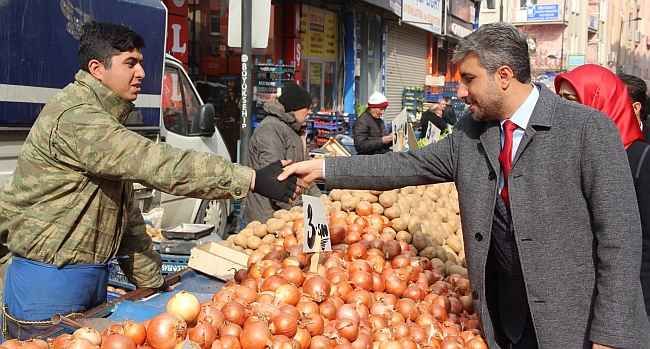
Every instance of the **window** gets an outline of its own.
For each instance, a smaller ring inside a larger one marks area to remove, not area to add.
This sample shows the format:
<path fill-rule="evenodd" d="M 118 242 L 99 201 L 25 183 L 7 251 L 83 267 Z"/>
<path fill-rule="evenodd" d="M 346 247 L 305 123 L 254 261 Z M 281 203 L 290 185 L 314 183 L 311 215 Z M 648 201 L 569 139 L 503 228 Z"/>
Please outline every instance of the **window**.
<path fill-rule="evenodd" d="M 520 0 L 520 8 L 525 8 L 529 5 L 535 5 L 537 4 L 537 0 Z"/>
<path fill-rule="evenodd" d="M 485 6 L 486 8 L 492 10 L 496 9 L 495 8 L 495 0 L 486 0 L 485 2 L 484 0 Z"/>
<path fill-rule="evenodd" d="M 220 33 L 220 11 L 218 10 L 210 10 L 210 34 L 213 35 L 219 35 Z"/>
<path fill-rule="evenodd" d="M 162 103 L 164 124 L 166 129 L 177 134 L 188 136 L 199 134 L 198 120 L 199 104 L 197 97 L 193 92 L 189 81 L 176 68 L 172 67 L 166 66 L 164 76 Z"/>

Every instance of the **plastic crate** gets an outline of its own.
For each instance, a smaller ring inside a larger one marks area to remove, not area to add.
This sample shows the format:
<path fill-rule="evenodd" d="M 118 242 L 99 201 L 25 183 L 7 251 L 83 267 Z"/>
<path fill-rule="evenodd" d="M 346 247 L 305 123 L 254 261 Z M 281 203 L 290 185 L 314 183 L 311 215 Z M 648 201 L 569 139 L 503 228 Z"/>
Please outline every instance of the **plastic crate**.
<path fill-rule="evenodd" d="M 424 101 L 427 103 L 437 103 L 441 98 L 442 97 L 438 94 L 429 93 L 425 93 L 424 97 Z"/>
<path fill-rule="evenodd" d="M 107 291 L 106 303 L 107 302 L 109 302 L 113 300 L 122 296 L 123 295 L 117 292 L 111 291 Z"/>
<path fill-rule="evenodd" d="M 187 267 L 190 256 L 180 255 L 161 254 L 162 261 L 161 272 L 162 276 L 167 276 Z M 120 287 L 130 290 L 136 289 L 135 285 L 131 284 L 123 272 L 117 260 L 113 259 L 108 263 L 109 273 L 109 285 Z"/>

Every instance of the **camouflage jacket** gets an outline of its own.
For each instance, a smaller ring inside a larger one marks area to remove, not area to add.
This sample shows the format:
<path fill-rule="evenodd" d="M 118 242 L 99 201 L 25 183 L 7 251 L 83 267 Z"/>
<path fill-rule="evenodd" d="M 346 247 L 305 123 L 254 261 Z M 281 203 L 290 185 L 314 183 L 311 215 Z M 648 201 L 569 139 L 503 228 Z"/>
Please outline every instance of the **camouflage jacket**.
<path fill-rule="evenodd" d="M 116 255 L 129 257 L 120 259 L 120 265 L 131 282 L 140 287 L 159 287 L 163 282 L 160 272 L 161 257 L 152 249 L 152 242 L 145 230 L 145 224 L 138 206 L 133 203 L 133 182 L 171 194 L 205 199 L 240 198 L 246 195 L 252 178 L 252 171 L 213 154 L 177 149 L 163 143 L 156 143 L 122 126 L 135 105 L 125 101 L 88 73 L 80 70 L 76 76 L 76 81 L 66 87 L 46 104 L 33 126 L 21 151 L 16 169 L 0 193 L 0 241 L 13 252 L 35 261 L 57 265 L 106 263 Z"/>

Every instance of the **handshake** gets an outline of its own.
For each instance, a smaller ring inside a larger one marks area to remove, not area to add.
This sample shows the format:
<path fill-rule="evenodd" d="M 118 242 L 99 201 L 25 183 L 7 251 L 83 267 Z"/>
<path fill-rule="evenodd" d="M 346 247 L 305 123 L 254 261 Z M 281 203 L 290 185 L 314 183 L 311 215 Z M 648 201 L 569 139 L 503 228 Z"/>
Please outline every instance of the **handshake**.
<path fill-rule="evenodd" d="M 252 192 L 256 193 L 274 200 L 284 202 L 290 204 L 301 194 L 301 188 L 308 189 L 311 182 L 320 176 L 315 173 L 322 174 L 322 160 L 310 160 L 301 162 L 288 166 L 292 162 L 288 160 L 276 161 L 256 171 L 252 185 Z"/>

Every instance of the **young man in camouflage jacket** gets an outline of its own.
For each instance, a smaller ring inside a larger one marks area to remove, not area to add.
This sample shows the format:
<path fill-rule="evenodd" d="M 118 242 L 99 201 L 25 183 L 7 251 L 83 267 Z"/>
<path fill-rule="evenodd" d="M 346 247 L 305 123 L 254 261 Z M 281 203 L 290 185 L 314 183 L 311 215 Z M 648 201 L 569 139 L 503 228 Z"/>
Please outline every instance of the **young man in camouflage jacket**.
<path fill-rule="evenodd" d="M 144 41 L 140 35 L 121 25 L 91 22 L 84 25 L 84 34 L 80 40 L 79 59 L 80 70 L 75 77 L 76 81 L 65 88 L 48 102 L 35 122 L 21 151 L 16 169 L 0 193 L 0 240 L 11 252 L 11 260 L 7 267 L 3 300 L 3 334 L 11 338 L 27 339 L 45 330 L 38 322 L 58 313 L 87 310 L 105 302 L 108 274 L 107 262 L 115 256 L 126 256 L 119 259 L 121 267 L 130 282 L 137 286 L 168 291 L 174 289 L 166 284 L 160 273 L 161 256 L 152 250 L 152 241 L 146 233 L 144 220 L 133 198 L 133 182 L 168 193 L 204 199 L 242 198 L 251 190 L 274 199 L 289 202 L 295 199 L 296 182 L 286 185 L 276 182 L 283 165 L 278 162 L 256 171 L 240 166 L 213 154 L 177 149 L 163 143 L 156 143 L 125 128 L 123 124 L 132 110 L 145 74 L 141 64 Z"/>

